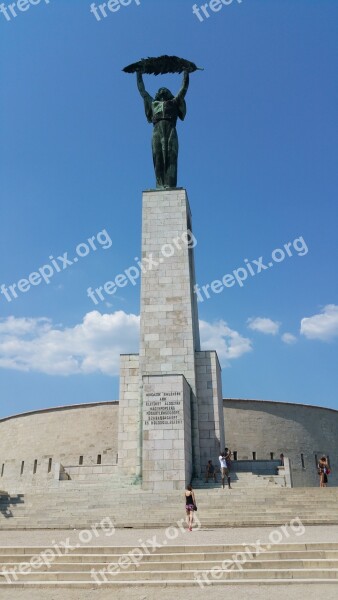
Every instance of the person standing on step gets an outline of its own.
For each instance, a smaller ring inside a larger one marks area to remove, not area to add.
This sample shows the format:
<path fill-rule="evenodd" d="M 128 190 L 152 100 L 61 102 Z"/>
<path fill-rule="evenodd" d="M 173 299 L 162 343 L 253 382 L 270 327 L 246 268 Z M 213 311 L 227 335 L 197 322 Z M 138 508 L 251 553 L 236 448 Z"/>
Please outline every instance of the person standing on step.
<path fill-rule="evenodd" d="M 230 482 L 229 471 L 227 467 L 226 457 L 224 453 L 222 453 L 219 457 L 221 474 L 222 484 L 223 490 L 225 486 L 224 483 L 225 477 L 227 477 L 228 483 L 228 487 L 231 488 Z"/>
<path fill-rule="evenodd" d="M 226 466 L 228 471 L 227 475 L 228 485 L 229 489 L 233 489 L 231 487 L 231 480 L 230 476 L 231 466 L 231 460 L 232 454 L 231 450 L 227 449 L 226 450 L 225 456 Z"/>
<path fill-rule="evenodd" d="M 185 491 L 185 499 L 186 519 L 189 531 L 192 531 L 192 527 L 194 518 L 194 511 L 197 510 L 195 495 L 191 485 L 188 485 Z"/>
<path fill-rule="evenodd" d="M 332 471 L 330 471 L 327 459 L 325 456 L 322 456 L 319 461 L 318 466 L 318 472 L 320 479 L 320 487 L 327 487 L 328 479 L 328 475 Z"/>

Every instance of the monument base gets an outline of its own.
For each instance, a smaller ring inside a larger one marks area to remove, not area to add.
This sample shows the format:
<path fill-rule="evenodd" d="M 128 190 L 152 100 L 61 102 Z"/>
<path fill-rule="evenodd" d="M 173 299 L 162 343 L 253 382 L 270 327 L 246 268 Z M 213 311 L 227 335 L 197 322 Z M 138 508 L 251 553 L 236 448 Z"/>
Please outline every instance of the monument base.
<path fill-rule="evenodd" d="M 183 375 L 165 375 L 161 376 L 143 376 L 143 439 L 142 486 L 145 490 L 168 491 L 182 489 L 191 481 L 192 469 L 191 428 L 190 406 L 191 398 L 191 389 Z"/>

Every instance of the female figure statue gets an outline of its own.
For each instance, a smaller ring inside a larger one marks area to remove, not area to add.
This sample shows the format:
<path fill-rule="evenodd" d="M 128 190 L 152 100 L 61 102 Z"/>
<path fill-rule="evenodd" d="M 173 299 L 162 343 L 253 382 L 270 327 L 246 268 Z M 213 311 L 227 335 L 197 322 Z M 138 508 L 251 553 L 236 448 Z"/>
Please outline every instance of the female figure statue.
<path fill-rule="evenodd" d="M 156 180 L 156 187 L 160 189 L 177 187 L 178 139 L 176 128 L 177 119 L 179 118 L 183 121 L 186 115 L 186 105 L 185 98 L 189 85 L 189 73 L 184 71 L 182 87 L 175 98 L 168 88 L 160 88 L 153 99 L 145 88 L 141 71 L 137 71 L 137 83 L 138 89 L 144 101 L 146 117 L 149 123 L 153 123 L 152 149 Z"/>

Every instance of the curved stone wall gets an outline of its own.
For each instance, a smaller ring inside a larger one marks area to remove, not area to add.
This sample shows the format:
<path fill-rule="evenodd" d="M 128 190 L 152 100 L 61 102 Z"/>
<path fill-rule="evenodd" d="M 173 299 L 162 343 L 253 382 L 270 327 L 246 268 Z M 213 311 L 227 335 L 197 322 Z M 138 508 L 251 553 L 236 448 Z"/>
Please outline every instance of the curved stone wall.
<path fill-rule="evenodd" d="M 55 463 L 77 466 L 83 456 L 83 466 L 102 464 L 103 470 L 105 466 L 116 466 L 118 447 L 118 402 L 99 403 L 69 406 L 25 413 L 0 420 L 0 489 L 13 488 L 22 485 L 41 484 L 54 477 Z M 254 455 L 256 460 L 278 459 L 281 452 L 291 460 L 293 486 L 318 486 L 316 460 L 323 454 L 329 456 L 332 473 L 329 480 L 330 485 L 338 485 L 338 411 L 314 406 L 265 401 L 226 399 L 224 403 L 224 421 L 226 445 L 237 453 L 237 460 L 252 460 Z"/>
<path fill-rule="evenodd" d="M 38 484 L 54 477 L 54 468 L 56 462 L 65 465 L 79 465 L 80 457 L 83 457 L 83 465 L 92 465 L 97 464 L 100 456 L 102 465 L 116 465 L 117 458 L 118 436 L 118 402 L 101 403 L 77 405 L 55 408 L 27 413 L 0 420 L 0 489 L 6 489 L 6 485 L 13 486 L 14 482 L 30 484 Z"/>
<path fill-rule="evenodd" d="M 225 434 L 226 444 L 233 452 L 237 452 L 237 460 L 246 459 L 252 460 L 254 452 L 257 460 L 271 459 L 271 452 L 276 460 L 282 453 L 290 459 L 291 465 L 293 486 L 315 486 L 319 485 L 316 463 L 320 456 L 324 454 L 329 457 L 332 473 L 329 479 L 329 485 L 338 485 L 338 411 L 325 408 L 306 405 L 267 401 L 226 399 L 224 403 Z"/>

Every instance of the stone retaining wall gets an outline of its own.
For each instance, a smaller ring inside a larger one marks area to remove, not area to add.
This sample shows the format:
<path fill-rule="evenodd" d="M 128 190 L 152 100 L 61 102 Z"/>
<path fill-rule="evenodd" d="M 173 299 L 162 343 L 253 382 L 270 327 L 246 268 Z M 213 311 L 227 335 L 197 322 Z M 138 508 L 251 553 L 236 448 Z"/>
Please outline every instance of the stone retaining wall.
<path fill-rule="evenodd" d="M 101 403 L 78 405 L 49 409 L 22 414 L 0 420 L 0 487 L 5 490 L 7 484 L 13 487 L 13 483 L 38 485 L 54 477 L 54 464 L 79 465 L 81 456 L 84 465 L 96 465 L 100 459 L 102 465 L 116 465 L 118 449 L 118 402 Z M 329 456 L 332 473 L 329 479 L 329 485 L 338 485 L 338 411 L 319 407 L 278 402 L 226 399 L 223 404 L 224 412 L 225 443 L 237 456 L 238 460 L 251 460 L 255 472 L 254 452 L 256 461 L 278 460 L 281 452 L 290 459 L 292 480 L 295 487 L 319 485 L 315 461 L 324 453 Z M 257 462 L 257 469 L 261 463 Z"/>

